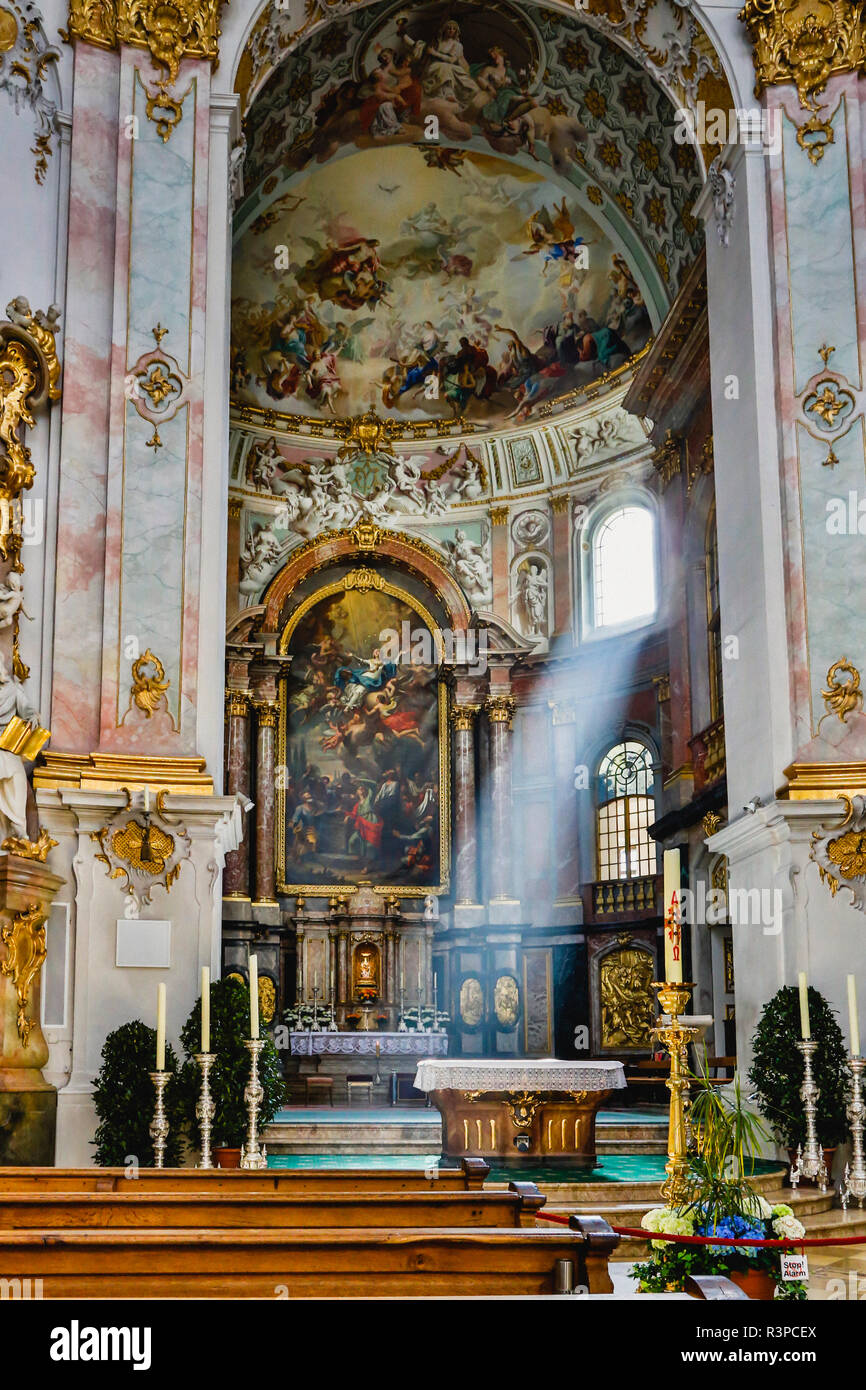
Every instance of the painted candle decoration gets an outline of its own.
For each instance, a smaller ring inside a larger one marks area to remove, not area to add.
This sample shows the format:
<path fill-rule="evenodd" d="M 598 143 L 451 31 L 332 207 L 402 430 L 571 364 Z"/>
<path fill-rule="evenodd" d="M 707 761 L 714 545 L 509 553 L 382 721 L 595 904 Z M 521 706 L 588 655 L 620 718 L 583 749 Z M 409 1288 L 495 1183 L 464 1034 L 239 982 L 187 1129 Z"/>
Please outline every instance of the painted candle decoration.
<path fill-rule="evenodd" d="M 670 983 L 681 983 L 683 978 L 682 967 L 682 935 L 680 905 L 680 849 L 666 850 L 664 856 L 664 903 L 665 921 L 664 932 L 665 954 L 665 980 Z"/>

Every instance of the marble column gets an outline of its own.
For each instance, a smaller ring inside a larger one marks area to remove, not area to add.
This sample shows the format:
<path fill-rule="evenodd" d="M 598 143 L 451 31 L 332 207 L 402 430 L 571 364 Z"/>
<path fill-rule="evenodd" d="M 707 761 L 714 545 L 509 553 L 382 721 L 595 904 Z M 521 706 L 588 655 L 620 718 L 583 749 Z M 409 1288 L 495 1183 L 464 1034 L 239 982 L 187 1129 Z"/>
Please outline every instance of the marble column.
<path fill-rule="evenodd" d="M 228 740 L 227 757 L 227 790 L 230 795 L 238 793 L 248 797 L 250 783 L 249 697 L 246 692 L 229 690 L 227 696 Z M 229 852 L 226 856 L 223 880 L 223 896 L 232 899 L 249 899 L 249 849 L 245 833 L 237 849 Z"/>
<path fill-rule="evenodd" d="M 255 868 L 255 896 L 257 903 L 276 903 L 275 892 L 275 732 L 279 705 L 271 700 L 254 703 L 258 721 L 256 781 Z"/>
<path fill-rule="evenodd" d="M 344 929 L 340 929 L 338 936 L 337 971 L 338 977 L 337 993 L 339 1002 L 345 1004 L 349 1002 L 350 987 L 349 976 L 348 941 L 348 932 Z"/>
<path fill-rule="evenodd" d="M 327 1002 L 332 1008 L 336 1006 L 337 998 L 337 938 L 332 928 L 329 934 L 329 990 Z"/>
<path fill-rule="evenodd" d="M 451 715 L 454 731 L 455 896 L 455 907 L 478 907 L 478 859 L 476 800 L 474 720 L 480 709 L 479 704 L 457 704 L 452 708 Z"/>
<path fill-rule="evenodd" d="M 512 788 L 511 743 L 515 698 L 509 694 L 490 694 L 485 702 L 489 725 L 490 845 L 489 864 L 490 920 L 499 923 L 512 922 L 519 911 L 519 902 L 514 898 L 513 883 Z"/>
<path fill-rule="evenodd" d="M 389 1004 L 393 1002 L 393 969 L 394 947 L 394 933 L 387 929 L 384 934 L 384 951 L 382 993 Z"/>
<path fill-rule="evenodd" d="M 305 930 L 299 926 L 296 930 L 296 1001 L 299 1005 L 304 999 L 304 959 L 305 951 L 304 947 L 305 937 Z"/>
<path fill-rule="evenodd" d="M 510 622 L 509 569 L 508 522 L 508 508 L 504 506 L 492 508 L 490 512 L 491 532 L 491 555 L 493 596 L 492 605 L 494 613 Z"/>

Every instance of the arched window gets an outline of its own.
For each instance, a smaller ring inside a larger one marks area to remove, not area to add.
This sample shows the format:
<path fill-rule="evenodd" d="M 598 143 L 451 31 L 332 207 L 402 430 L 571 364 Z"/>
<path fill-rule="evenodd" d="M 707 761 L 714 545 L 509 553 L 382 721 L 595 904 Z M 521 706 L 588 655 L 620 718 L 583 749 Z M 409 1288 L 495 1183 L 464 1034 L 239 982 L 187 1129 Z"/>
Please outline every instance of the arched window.
<path fill-rule="evenodd" d="M 649 836 L 648 827 L 655 818 L 652 756 L 648 748 L 636 741 L 626 741 L 611 748 L 601 761 L 598 776 L 597 845 L 598 863 L 598 880 L 629 878 L 655 874 L 657 870 L 656 844 Z"/>
<path fill-rule="evenodd" d="M 647 507 L 637 504 L 625 504 L 608 513 L 594 531 L 592 542 L 592 597 L 593 623 L 596 628 L 615 627 L 641 622 L 653 616 L 657 607 L 654 517 Z"/>
<path fill-rule="evenodd" d="M 713 504 L 708 517 L 705 543 L 706 563 L 706 588 L 710 709 L 710 722 L 713 723 L 722 716 L 723 710 L 721 635 L 718 563 L 718 543 L 715 502 Z"/>

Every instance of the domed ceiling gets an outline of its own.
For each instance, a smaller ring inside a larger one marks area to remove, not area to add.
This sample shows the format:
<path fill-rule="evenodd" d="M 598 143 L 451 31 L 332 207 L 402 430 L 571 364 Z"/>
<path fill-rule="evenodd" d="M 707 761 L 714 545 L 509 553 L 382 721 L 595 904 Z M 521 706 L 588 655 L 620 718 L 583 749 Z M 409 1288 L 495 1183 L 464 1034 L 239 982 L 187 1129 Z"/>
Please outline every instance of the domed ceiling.
<path fill-rule="evenodd" d="M 232 372 L 235 401 L 296 417 L 347 418 L 372 408 L 400 422 L 460 419 L 471 429 L 487 430 L 529 419 L 543 404 L 579 396 L 586 383 L 626 365 L 658 324 L 701 240 L 690 209 L 701 183 L 695 151 L 674 139 L 674 111 L 666 97 L 619 47 L 575 20 L 527 6 L 435 3 L 407 8 L 375 5 L 321 29 L 287 58 L 266 84 L 248 115 L 244 202 L 236 214 L 232 296 Z"/>

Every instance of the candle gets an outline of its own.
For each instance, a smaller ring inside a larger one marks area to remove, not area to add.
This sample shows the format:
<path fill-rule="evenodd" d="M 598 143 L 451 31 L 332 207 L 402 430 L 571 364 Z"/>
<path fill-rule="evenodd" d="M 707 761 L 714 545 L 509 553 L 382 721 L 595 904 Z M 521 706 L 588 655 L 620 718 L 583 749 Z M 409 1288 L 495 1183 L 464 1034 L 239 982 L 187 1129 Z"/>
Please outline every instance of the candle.
<path fill-rule="evenodd" d="M 144 811 L 146 815 L 149 814 L 150 806 L 149 787 L 145 785 L 144 792 Z"/>
<path fill-rule="evenodd" d="M 680 912 L 680 894 L 681 878 L 679 849 L 665 850 L 664 857 L 663 897 L 664 907 L 664 941 L 665 981 L 675 983 L 682 982 L 682 936 Z"/>
<path fill-rule="evenodd" d="M 422 991 L 422 973 L 420 961 L 419 960 L 418 971 L 418 997 L 420 1002 Z"/>
<path fill-rule="evenodd" d="M 249 959 L 250 1011 L 250 1017 L 251 1039 L 255 1040 L 259 1038 L 259 1003 L 257 955 L 251 955 Z"/>
<path fill-rule="evenodd" d="M 159 983 L 157 990 L 157 1031 L 156 1054 L 156 1070 L 160 1072 L 165 1070 L 166 1026 L 166 983 Z"/>
<path fill-rule="evenodd" d="M 854 974 L 847 974 L 847 982 L 850 1044 L 852 1056 L 860 1057 L 860 1041 L 856 986 Z"/>
<path fill-rule="evenodd" d="M 210 974 L 209 967 L 203 966 L 201 970 L 201 1052 L 206 1055 L 210 1050 Z"/>
<path fill-rule="evenodd" d="M 808 999 L 808 988 L 806 972 L 799 972 L 799 996 L 802 1040 L 807 1041 L 811 1039 Z"/>

